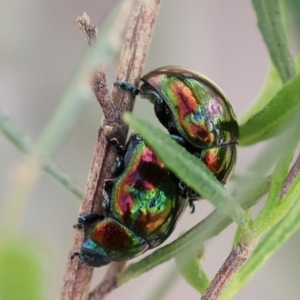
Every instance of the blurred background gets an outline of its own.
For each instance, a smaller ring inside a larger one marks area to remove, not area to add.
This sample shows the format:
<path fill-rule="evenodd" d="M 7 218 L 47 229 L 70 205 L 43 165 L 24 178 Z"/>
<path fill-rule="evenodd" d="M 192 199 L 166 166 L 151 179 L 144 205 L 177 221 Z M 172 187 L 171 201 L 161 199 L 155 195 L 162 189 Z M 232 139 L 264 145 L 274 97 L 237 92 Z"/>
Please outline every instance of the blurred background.
<path fill-rule="evenodd" d="M 0 106 L 23 128 L 36 140 L 57 107 L 81 61 L 88 51 L 84 36 L 73 22 L 74 18 L 86 11 L 92 23 L 101 27 L 101 23 L 119 1 L 92 0 L 88 1 L 76 0 L 38 0 L 16 1 L 2 0 L 0 14 L 0 63 Z M 259 94 L 269 69 L 269 56 L 256 23 L 256 17 L 250 1 L 191 0 L 187 2 L 179 0 L 165 0 L 162 4 L 144 73 L 163 65 L 179 65 L 199 71 L 209 77 L 218 84 L 231 100 L 238 117 L 243 114 Z M 37 178 L 35 186 L 25 198 L 12 209 L 10 201 L 15 198 L 16 181 L 20 177 L 30 176 L 30 165 L 24 168 L 24 157 L 6 137 L 0 134 L 0 227 L 1 236 L 16 234 L 32 244 L 42 268 L 41 282 L 45 300 L 58 299 L 73 233 L 72 225 L 76 223 L 79 204 L 79 200 L 58 182 L 44 172 Z M 241 293 L 234 299 L 299 299 L 300 287 L 298 283 L 300 264 L 300 234 L 296 233 L 268 262 Z M 84 187 L 88 174 L 102 112 L 94 96 L 90 94 L 73 128 L 54 151 L 52 157 L 67 173 Z M 175 268 L 173 260 L 143 275 L 111 293 L 106 299 L 147 299 L 165 276 Z M 209 276 L 213 277 L 229 253 L 236 225 L 232 225 L 221 234 L 206 243 L 206 256 L 204 267 Z M 176 238 L 180 233 L 189 229 L 212 211 L 210 204 L 205 201 L 196 204 L 196 213 L 186 212 L 168 242 Z M 199 299 L 199 294 L 179 276 L 163 299 Z M 248 165 L 264 146 L 258 145 L 254 147 L 240 148 L 236 168 L 237 172 L 246 172 Z M 161 127 L 154 114 L 151 104 L 137 97 L 135 114 Z M 108 82 L 111 87 L 119 54 L 106 64 Z M 94 272 L 93 287 L 99 282 L 105 271 L 105 267 Z M 291 34 L 290 43 L 293 54 L 298 54 L 299 42 Z M 127 26 L 124 19 L 115 19 L 115 26 Z M 15 276 L 27 280 L 25 267 L 24 272 Z M 295 23 L 289 14 L 291 33 Z"/>

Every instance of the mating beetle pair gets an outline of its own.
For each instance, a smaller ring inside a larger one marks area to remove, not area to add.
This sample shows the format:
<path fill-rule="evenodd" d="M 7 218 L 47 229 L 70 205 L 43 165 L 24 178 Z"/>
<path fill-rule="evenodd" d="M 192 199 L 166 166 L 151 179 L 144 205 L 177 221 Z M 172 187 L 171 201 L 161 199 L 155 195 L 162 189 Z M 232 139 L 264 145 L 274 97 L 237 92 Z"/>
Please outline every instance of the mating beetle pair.
<path fill-rule="evenodd" d="M 81 227 L 96 222 L 90 232 L 88 240 L 83 244 L 80 252 L 72 254 L 79 257 L 82 262 L 95 267 L 105 265 L 112 261 L 117 261 L 130 259 L 162 243 L 172 232 L 177 221 L 187 205 L 188 200 L 194 200 L 198 195 L 187 187 L 184 195 L 178 179 L 167 170 L 165 166 L 139 135 L 134 134 L 130 138 L 123 152 L 119 151 L 117 169 L 119 176 L 115 179 L 107 182 L 104 188 L 104 194 L 106 202 L 105 215 L 90 215 L 80 217 L 77 226 Z M 220 182 L 224 184 L 231 174 L 235 165 L 239 131 L 235 115 L 230 102 L 216 85 L 204 76 L 193 71 L 177 67 L 165 67 L 150 72 L 141 79 L 143 83 L 140 89 L 136 88 L 125 82 L 115 84 L 124 90 L 149 99 L 154 105 L 155 112 L 162 125 L 166 127 L 172 137 L 187 150 L 201 159 Z"/>

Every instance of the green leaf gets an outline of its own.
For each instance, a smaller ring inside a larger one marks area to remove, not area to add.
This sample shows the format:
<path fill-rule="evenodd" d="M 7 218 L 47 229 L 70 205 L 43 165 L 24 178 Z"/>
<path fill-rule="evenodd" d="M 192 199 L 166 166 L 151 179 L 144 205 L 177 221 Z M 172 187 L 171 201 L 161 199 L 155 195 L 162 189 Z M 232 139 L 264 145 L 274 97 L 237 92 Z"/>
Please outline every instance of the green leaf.
<path fill-rule="evenodd" d="M 278 205 L 268 212 L 264 213 L 264 215 L 259 215 L 259 217 L 254 221 L 252 229 L 255 235 L 260 238 L 264 234 L 271 228 L 285 217 L 293 206 L 295 202 L 299 197 L 300 193 L 300 173 L 296 178 L 285 196 L 276 204 Z"/>
<path fill-rule="evenodd" d="M 281 156 L 278 161 L 271 177 L 271 185 L 270 190 L 267 201 L 263 209 L 260 214 L 263 219 L 272 214 L 271 210 L 277 205 L 281 195 L 282 187 L 287 175 L 288 175 L 289 167 L 292 161 L 299 142 L 299 131 L 297 127 L 294 131 L 289 131 L 287 135 L 283 141 L 285 146 L 282 150 Z M 265 214 L 265 217 L 261 215 Z"/>
<path fill-rule="evenodd" d="M 92 52 L 88 52 L 74 71 L 74 75 L 65 92 L 61 99 L 60 103 L 38 139 L 35 143 L 27 132 L 26 132 L 0 108 L 0 129 L 3 133 L 22 153 L 37 156 L 44 170 L 56 179 L 77 197 L 82 199 L 83 191 L 76 181 L 71 178 L 58 166 L 51 160 L 49 156 L 69 132 L 73 127 L 81 112 L 91 95 L 91 90 L 89 85 L 86 81 L 87 74 L 93 71 L 99 66 L 110 62 L 119 51 L 122 44 L 122 39 L 124 28 L 113 26 L 116 19 L 121 20 L 126 23 L 130 13 L 130 7 L 134 4 L 128 1 L 123 1 L 109 14 L 99 29 L 97 41 L 92 50 Z"/>
<path fill-rule="evenodd" d="M 38 300 L 45 299 L 46 292 L 45 289 L 45 275 L 41 266 L 41 260 L 37 250 L 33 248 L 33 245 L 28 241 L 23 239 L 19 240 L 7 239 L 2 238 L 0 246 L 0 299 L 7 300 L 14 300 L 18 299 L 27 300 Z"/>
<path fill-rule="evenodd" d="M 274 64 L 278 71 L 283 82 L 286 82 L 295 76 L 296 72 L 294 63 L 292 57 L 288 48 L 287 39 L 285 33 L 279 4 L 277 0 L 252 0 L 253 5 L 255 9 L 257 17 L 259 27 L 265 42 L 268 48 L 269 53 Z"/>
<path fill-rule="evenodd" d="M 271 100 L 282 87 L 282 82 L 279 76 L 277 69 L 272 65 L 271 64 L 270 70 L 268 74 L 262 90 L 259 97 L 255 101 L 253 104 L 242 117 L 239 118 L 239 124 L 244 124 L 250 118 L 264 108 Z M 299 61 L 300 63 L 300 58 Z"/>
<path fill-rule="evenodd" d="M 131 264 L 124 270 L 119 279 L 119 284 L 123 284 L 129 280 L 138 276 L 171 259 L 177 254 L 182 251 L 192 250 L 196 247 L 197 248 L 207 240 L 219 234 L 228 226 L 232 223 L 232 219 L 228 217 L 216 210 L 206 218 L 200 222 L 173 242 L 161 248 L 156 250 L 151 254 L 137 262 Z M 248 209 L 256 203 L 268 192 L 270 184 L 270 178 L 266 178 L 258 181 L 249 182 L 248 188 L 242 191 L 237 191 L 236 198 L 239 199 L 243 199 L 242 205 L 246 209 Z M 186 257 L 188 258 L 190 254 L 190 251 Z"/>
<path fill-rule="evenodd" d="M 249 118 L 247 122 L 240 126 L 240 145 L 248 145 L 272 138 L 287 130 L 287 129 L 291 122 L 297 124 L 299 123 L 300 103 L 300 75 L 298 75 L 285 85 L 278 93 L 261 111 Z"/>
<path fill-rule="evenodd" d="M 293 35 L 293 38 L 297 39 L 299 43 L 300 39 L 299 40 L 300 27 L 300 1 L 298 0 L 286 0 L 289 10 L 290 8 L 290 13 L 294 16 L 293 20 L 295 24 L 297 29 L 297 33 Z"/>
<path fill-rule="evenodd" d="M 247 226 L 249 222 L 249 218 L 243 209 L 238 204 L 234 202 L 232 198 L 224 188 L 203 163 L 200 159 L 188 152 L 174 140 L 160 130 L 154 127 L 149 123 L 139 119 L 127 113 L 124 116 L 124 120 L 143 136 L 147 142 L 156 153 L 163 161 L 171 171 L 199 194 L 212 203 L 216 207 L 220 209 L 225 213 L 230 214 L 233 219 L 242 226 Z"/>
<path fill-rule="evenodd" d="M 240 241 L 243 236 L 242 233 L 243 235 L 242 228 L 241 230 L 240 226 L 238 226 L 235 233 L 232 244 L 232 247 L 235 247 Z M 250 218 L 251 216 L 251 211 L 250 209 L 246 211 Z"/>
<path fill-rule="evenodd" d="M 152 300 L 165 299 L 169 292 L 176 283 L 176 281 L 180 276 L 179 272 L 178 271 L 173 264 L 172 264 L 170 268 L 163 274 L 159 274 L 161 275 L 158 284 L 151 286 L 151 288 L 147 296 L 142 298 L 144 299 L 142 300 Z"/>
<path fill-rule="evenodd" d="M 271 64 L 270 70 L 265 81 L 263 88 L 259 96 L 252 105 L 243 116 L 239 118 L 239 124 L 244 124 L 250 118 L 264 108 L 280 90 L 282 87 L 282 82 L 280 78 L 277 69 L 273 66 L 275 65 Z M 299 74 L 300 70 L 300 56 L 298 56 L 295 60 L 296 70 L 297 68 L 297 74 Z"/>
<path fill-rule="evenodd" d="M 18 149 L 23 153 L 28 155 L 32 155 L 38 158 L 44 170 L 51 175 L 56 179 L 65 187 L 69 190 L 77 197 L 81 199 L 83 194 L 83 191 L 76 181 L 71 178 L 55 163 L 46 155 L 41 155 L 40 150 L 33 141 L 31 137 L 12 119 L 3 111 L 0 106 L 0 130 L 14 145 Z"/>
<path fill-rule="evenodd" d="M 205 272 L 202 267 L 201 262 L 203 260 L 204 256 L 204 247 L 201 247 L 200 251 L 198 253 L 191 256 L 191 259 L 186 262 L 186 256 L 185 258 L 186 253 L 183 252 L 178 255 L 175 257 L 176 263 L 177 266 L 181 274 L 185 280 L 201 294 L 204 294 L 210 283 L 210 279 Z"/>
<path fill-rule="evenodd" d="M 284 245 L 289 238 L 300 228 L 300 198 L 299 195 L 293 206 L 289 211 L 286 216 L 269 231 L 258 245 L 250 257 L 238 271 L 231 281 L 228 284 L 223 294 L 221 295 L 220 300 L 232 299 L 251 279 L 260 268 L 264 266 L 267 261 L 280 247 Z M 300 190 L 299 180 L 296 189 Z"/>

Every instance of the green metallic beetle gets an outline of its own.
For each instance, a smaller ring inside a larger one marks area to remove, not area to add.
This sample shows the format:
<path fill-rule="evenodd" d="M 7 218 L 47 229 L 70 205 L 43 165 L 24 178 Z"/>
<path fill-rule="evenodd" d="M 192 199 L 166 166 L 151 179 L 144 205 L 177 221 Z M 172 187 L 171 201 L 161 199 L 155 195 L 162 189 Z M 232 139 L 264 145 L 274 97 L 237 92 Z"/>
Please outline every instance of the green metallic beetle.
<path fill-rule="evenodd" d="M 200 158 L 221 183 L 225 184 L 232 173 L 236 162 L 236 158 L 239 130 L 234 111 L 228 99 L 217 85 L 201 74 L 191 70 L 179 67 L 162 67 L 147 74 L 140 79 L 143 83 L 139 89 L 125 82 L 115 84 L 123 89 L 132 93 L 148 99 L 153 103 L 156 115 L 163 126 L 167 128 L 172 137 L 175 139 L 190 152 Z"/>
<path fill-rule="evenodd" d="M 161 161 L 138 134 L 132 134 L 123 152 L 115 140 L 113 144 L 119 152 L 116 173 L 120 174 L 116 179 L 105 181 L 104 194 L 106 205 L 103 215 L 93 214 L 79 217 L 77 227 L 86 228 L 89 224 L 93 225 L 89 232 L 88 239 L 83 244 L 80 252 L 75 252 L 71 258 L 78 256 L 81 262 L 94 267 L 99 267 L 114 261 L 121 261 L 130 259 L 143 253 L 148 249 L 156 247 L 166 240 L 173 231 L 177 221 L 187 206 L 188 201 L 180 196 L 180 190 L 177 178 L 171 174 Z"/>

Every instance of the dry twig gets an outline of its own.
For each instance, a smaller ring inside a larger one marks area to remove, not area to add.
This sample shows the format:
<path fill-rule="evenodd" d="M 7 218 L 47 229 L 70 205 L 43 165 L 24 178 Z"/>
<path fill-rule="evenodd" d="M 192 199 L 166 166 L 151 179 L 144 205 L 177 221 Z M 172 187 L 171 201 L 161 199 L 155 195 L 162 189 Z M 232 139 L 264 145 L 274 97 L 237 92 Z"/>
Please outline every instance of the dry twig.
<path fill-rule="evenodd" d="M 121 262 L 116 263 L 116 262 L 111 263 L 104 277 L 99 285 L 94 289 L 90 292 L 88 300 L 99 300 L 104 299 L 106 295 L 107 295 L 113 290 L 117 287 L 117 282 L 118 276 L 115 276 L 121 273 L 126 263 L 125 261 Z"/>
<path fill-rule="evenodd" d="M 90 49 L 93 45 L 96 39 L 97 32 L 97 28 L 95 25 L 91 25 L 89 16 L 84 12 L 82 16 L 79 16 L 75 18 L 74 22 L 78 25 L 79 29 L 83 32 L 86 38 L 89 47 Z"/>
<path fill-rule="evenodd" d="M 293 166 L 290 171 L 284 182 L 281 193 L 280 199 L 282 199 L 286 194 L 292 184 L 294 180 L 300 172 L 300 155 L 299 155 Z"/>
<path fill-rule="evenodd" d="M 229 255 L 220 269 L 215 276 L 205 293 L 200 300 L 217 300 L 220 295 L 223 291 L 229 281 L 246 260 L 250 257 L 256 246 L 258 241 L 253 240 L 253 243 L 250 245 L 240 243 L 235 246 L 231 251 Z M 281 195 L 281 199 L 285 195 L 292 184 L 294 180 L 300 171 L 300 154 L 287 176 L 283 185 Z"/>
<path fill-rule="evenodd" d="M 216 300 L 222 292 L 226 286 L 228 282 L 240 267 L 252 253 L 256 245 L 256 244 L 247 245 L 243 244 L 237 244 L 232 250 L 222 266 L 210 284 L 204 295 L 202 296 L 201 300 Z"/>
<path fill-rule="evenodd" d="M 110 169 L 115 160 L 115 150 L 107 142 L 106 136 L 116 136 L 121 143 L 125 142 L 128 129 L 123 122 L 121 118 L 124 111 L 132 111 L 134 102 L 133 96 L 129 93 L 125 93 L 119 89 L 114 88 L 111 96 L 106 85 L 105 74 L 102 69 L 95 73 L 93 84 L 93 90 L 104 112 L 105 119 L 102 122 L 98 133 L 98 137 L 93 156 L 92 165 L 88 178 L 85 192 L 79 212 L 80 215 L 92 213 L 101 213 L 102 189 L 104 180 L 111 177 Z M 139 81 L 151 40 L 156 19 L 160 4 L 160 0 L 137 0 L 132 11 L 127 30 L 118 68 L 115 77 L 115 81 L 121 81 L 125 80 L 132 84 L 137 85 Z M 80 263 L 78 259 L 74 259 L 73 261 L 69 260 L 68 263 L 61 295 L 61 300 L 72 300 L 87 299 L 92 273 L 92 269 Z M 113 263 L 109 270 L 110 280 L 105 279 L 105 286 L 108 286 L 107 291 L 114 289 L 117 276 L 122 268 L 120 263 L 117 268 Z M 82 230 L 76 230 L 72 246 L 70 251 L 70 255 L 74 252 L 79 250 L 84 239 L 84 234 Z"/>

